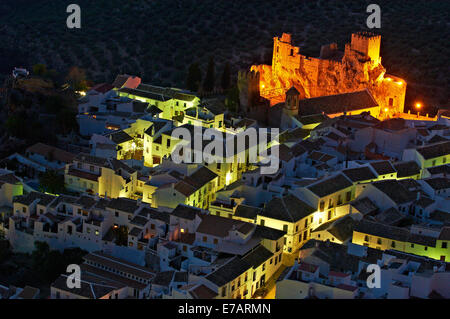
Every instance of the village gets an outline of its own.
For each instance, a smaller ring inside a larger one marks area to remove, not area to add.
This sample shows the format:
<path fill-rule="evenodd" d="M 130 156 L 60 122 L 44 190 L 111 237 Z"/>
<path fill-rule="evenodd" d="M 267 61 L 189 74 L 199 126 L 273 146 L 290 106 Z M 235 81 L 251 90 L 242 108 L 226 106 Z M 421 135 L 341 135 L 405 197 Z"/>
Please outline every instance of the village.
<path fill-rule="evenodd" d="M 228 99 L 212 94 L 205 96 L 186 89 L 158 86 L 143 82 L 138 75 L 118 74 L 112 83 L 99 83 L 78 92 L 76 121 L 79 129 L 59 136 L 56 144 L 39 142 L 0 159 L 0 232 L 12 253 L 36 255 L 38 249 L 63 252 L 75 248 L 83 250 L 80 287 L 70 289 L 67 284 L 70 273 L 62 272 L 44 289 L 26 284 L 22 288 L 0 283 L 1 298 L 109 299 L 371 299 L 450 298 L 450 110 L 443 108 L 433 115 L 405 111 L 406 80 L 387 72 L 380 55 L 381 36 L 365 32 L 353 33 L 343 52 L 334 43 L 323 45 L 317 58 L 301 55 L 301 48 L 293 45 L 291 35 L 287 33 L 274 37 L 272 65 L 254 65 L 238 73 L 239 110 L 230 112 Z M 368 284 L 370 264 L 379 267 L 381 282 L 376 288 Z M 16 69 L 13 81 L 26 81 L 30 76 L 27 70 Z M 45 189 L 42 176 L 51 178 Z"/>

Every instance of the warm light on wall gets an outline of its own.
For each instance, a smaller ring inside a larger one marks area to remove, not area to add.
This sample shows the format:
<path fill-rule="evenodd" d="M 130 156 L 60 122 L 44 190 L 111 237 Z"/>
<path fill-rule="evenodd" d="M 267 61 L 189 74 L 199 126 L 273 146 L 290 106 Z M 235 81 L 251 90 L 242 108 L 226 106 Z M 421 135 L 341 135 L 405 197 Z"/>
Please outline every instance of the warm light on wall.
<path fill-rule="evenodd" d="M 400 81 L 396 82 L 397 84 L 401 86 L 403 83 L 403 81 Z"/>
<path fill-rule="evenodd" d="M 226 175 L 226 185 L 229 185 L 231 183 L 232 177 L 231 173 L 229 171 Z"/>

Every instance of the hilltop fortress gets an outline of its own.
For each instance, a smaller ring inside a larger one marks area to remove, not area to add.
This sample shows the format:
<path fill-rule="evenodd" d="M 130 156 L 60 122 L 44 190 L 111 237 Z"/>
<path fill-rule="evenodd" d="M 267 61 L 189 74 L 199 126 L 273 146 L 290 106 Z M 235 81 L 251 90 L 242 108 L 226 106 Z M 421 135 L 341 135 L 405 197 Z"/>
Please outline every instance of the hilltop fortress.
<path fill-rule="evenodd" d="M 351 43 L 346 43 L 344 52 L 339 51 L 336 43 L 322 45 L 319 58 L 308 57 L 300 53 L 300 48 L 293 45 L 290 34 L 285 33 L 280 37 L 274 37 L 272 65 L 253 65 L 249 71 L 240 72 L 238 76 L 238 84 L 241 91 L 241 103 L 245 109 L 252 105 L 256 98 L 262 97 L 270 101 L 270 106 L 286 101 L 286 93 L 291 87 L 295 87 L 299 93 L 300 99 L 304 99 L 355 92 L 367 89 L 379 105 L 380 114 L 373 114 L 379 116 L 388 114 L 392 116 L 403 112 L 406 88 L 406 83 L 403 79 L 387 74 L 385 69 L 381 63 L 380 50 L 381 36 L 363 32 L 352 34 Z"/>

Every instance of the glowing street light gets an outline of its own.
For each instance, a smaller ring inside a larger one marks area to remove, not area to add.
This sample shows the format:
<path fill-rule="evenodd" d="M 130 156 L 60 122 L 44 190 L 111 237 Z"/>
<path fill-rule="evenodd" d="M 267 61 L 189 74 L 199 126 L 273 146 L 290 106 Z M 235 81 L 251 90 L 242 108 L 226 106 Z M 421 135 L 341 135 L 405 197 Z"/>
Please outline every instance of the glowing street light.
<path fill-rule="evenodd" d="M 415 104 L 415 106 L 418 110 L 419 109 L 422 107 L 422 104 L 418 102 Z"/>
<path fill-rule="evenodd" d="M 386 107 L 385 109 L 384 107 L 384 111 L 387 112 L 390 110 Z"/>

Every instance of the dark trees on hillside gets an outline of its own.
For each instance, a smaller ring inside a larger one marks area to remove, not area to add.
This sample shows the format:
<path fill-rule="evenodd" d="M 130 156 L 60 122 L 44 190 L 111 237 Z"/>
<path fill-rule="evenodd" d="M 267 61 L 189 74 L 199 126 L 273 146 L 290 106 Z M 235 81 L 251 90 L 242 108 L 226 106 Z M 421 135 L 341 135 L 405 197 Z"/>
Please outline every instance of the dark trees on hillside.
<path fill-rule="evenodd" d="M 189 90 L 193 92 L 197 92 L 199 89 L 201 83 L 202 77 L 201 71 L 199 66 L 198 63 L 194 63 L 192 64 L 191 64 L 188 70 L 188 74 L 186 80 L 186 88 Z"/>
<path fill-rule="evenodd" d="M 222 75 L 221 80 L 221 85 L 222 89 L 227 90 L 230 86 L 230 66 L 228 62 L 225 65 Z"/>
<path fill-rule="evenodd" d="M 215 65 L 214 58 L 215 57 L 211 56 L 208 63 L 207 70 L 203 86 L 204 91 L 209 92 L 213 91 L 215 87 Z"/>

